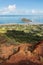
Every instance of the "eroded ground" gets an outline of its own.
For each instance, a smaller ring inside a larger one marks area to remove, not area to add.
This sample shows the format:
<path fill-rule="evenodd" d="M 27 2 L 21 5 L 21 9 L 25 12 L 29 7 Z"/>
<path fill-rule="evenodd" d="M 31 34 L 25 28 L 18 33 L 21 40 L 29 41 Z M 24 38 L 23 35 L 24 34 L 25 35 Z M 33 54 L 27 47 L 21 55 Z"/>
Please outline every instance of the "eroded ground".
<path fill-rule="evenodd" d="M 43 41 L 40 42 L 36 44 L 38 45 L 34 46 L 33 45 L 31 44 L 27 44 L 25 43 L 26 44 L 15 45 L 11 45 L 7 46 L 6 44 L 1 44 L 0 47 L 0 65 L 43 65 Z M 33 46 L 35 48 L 32 50 L 31 51 L 32 47 Z"/>

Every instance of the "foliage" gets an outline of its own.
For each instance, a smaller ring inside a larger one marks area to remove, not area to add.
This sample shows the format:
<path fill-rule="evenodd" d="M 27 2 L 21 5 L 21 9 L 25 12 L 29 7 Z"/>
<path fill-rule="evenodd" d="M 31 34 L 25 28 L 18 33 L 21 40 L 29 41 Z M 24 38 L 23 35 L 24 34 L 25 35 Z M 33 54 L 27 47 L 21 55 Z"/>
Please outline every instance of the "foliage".
<path fill-rule="evenodd" d="M 0 43 L 15 44 L 18 43 L 16 44 L 23 43 L 36 43 L 41 40 L 43 40 L 43 25 L 21 25 L 15 24 L 17 25 L 1 25 L 0 28 Z"/>

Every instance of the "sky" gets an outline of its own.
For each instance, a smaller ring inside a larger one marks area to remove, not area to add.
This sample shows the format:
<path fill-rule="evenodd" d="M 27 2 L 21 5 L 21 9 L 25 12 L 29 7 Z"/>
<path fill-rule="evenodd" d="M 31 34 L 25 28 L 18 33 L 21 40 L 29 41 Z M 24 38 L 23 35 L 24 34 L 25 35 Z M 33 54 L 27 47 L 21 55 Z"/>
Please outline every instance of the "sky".
<path fill-rule="evenodd" d="M 7 14 L 12 15 L 27 15 L 34 14 L 32 15 L 37 14 L 43 14 L 43 0 L 0 0 L 0 15 L 9 15 Z"/>

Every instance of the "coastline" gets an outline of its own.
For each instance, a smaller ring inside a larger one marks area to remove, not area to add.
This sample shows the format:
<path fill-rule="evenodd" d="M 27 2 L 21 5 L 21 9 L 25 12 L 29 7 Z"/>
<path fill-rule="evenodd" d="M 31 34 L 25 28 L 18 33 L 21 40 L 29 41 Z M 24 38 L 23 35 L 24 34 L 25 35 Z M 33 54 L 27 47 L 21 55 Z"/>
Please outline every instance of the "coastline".
<path fill-rule="evenodd" d="M 8 23 L 4 24 L 0 24 L 0 26 L 5 25 L 5 26 L 8 25 L 43 25 L 42 23 L 40 24 L 41 23 L 37 24 L 38 23 L 34 24 L 26 23 L 22 24 L 18 23 Z"/>

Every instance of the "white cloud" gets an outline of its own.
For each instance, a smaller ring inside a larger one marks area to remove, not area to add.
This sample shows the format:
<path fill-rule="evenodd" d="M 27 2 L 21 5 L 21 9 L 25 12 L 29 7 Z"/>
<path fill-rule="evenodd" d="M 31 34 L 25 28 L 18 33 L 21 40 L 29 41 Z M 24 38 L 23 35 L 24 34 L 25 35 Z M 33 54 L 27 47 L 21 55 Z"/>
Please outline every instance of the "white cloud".
<path fill-rule="evenodd" d="M 35 14 L 43 14 L 43 10 L 39 10 L 31 9 L 33 10 L 26 9 L 28 10 L 20 9 L 17 10 L 15 3 L 14 5 L 8 5 L 8 6 L 1 9 L 0 10 L 0 15 L 10 14 L 14 15 L 12 14 L 21 14 L 25 15 L 28 14 L 26 15 Z"/>
<path fill-rule="evenodd" d="M 37 13 L 36 12 L 33 8 L 32 13 L 33 14 Z"/>
<path fill-rule="evenodd" d="M 16 9 L 16 5 L 9 5 L 7 9 L 10 11 L 14 11 Z"/>
<path fill-rule="evenodd" d="M 34 14 L 43 14 L 43 10 L 38 10 L 32 9 L 31 13 Z"/>
<path fill-rule="evenodd" d="M 15 3 L 14 5 L 10 5 L 6 7 L 4 7 L 4 8 L 0 10 L 0 14 L 5 14 L 14 12 L 16 8 L 16 7 Z"/>
<path fill-rule="evenodd" d="M 35 15 L 39 14 L 37 15 L 43 14 L 43 10 L 41 11 L 42 10 L 37 10 L 34 9 L 30 10 L 16 10 L 15 13 L 16 14 L 20 15 L 18 14 L 25 15 Z"/>
<path fill-rule="evenodd" d="M 29 12 L 31 11 L 22 9 L 18 10 L 16 8 L 15 14 L 20 15 L 29 15 L 31 13 Z"/>

